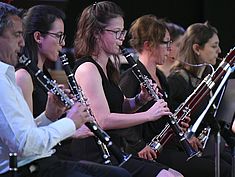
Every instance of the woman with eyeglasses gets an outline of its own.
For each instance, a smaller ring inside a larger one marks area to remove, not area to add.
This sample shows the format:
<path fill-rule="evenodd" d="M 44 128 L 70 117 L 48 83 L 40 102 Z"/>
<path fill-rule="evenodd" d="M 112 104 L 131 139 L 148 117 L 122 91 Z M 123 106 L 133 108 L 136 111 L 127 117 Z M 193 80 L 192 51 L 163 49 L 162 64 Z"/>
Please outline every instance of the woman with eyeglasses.
<path fill-rule="evenodd" d="M 25 41 L 25 46 L 23 49 L 22 53 L 27 57 L 45 73 L 47 77 L 52 78 L 45 65 L 46 62 L 56 62 L 59 56 L 59 52 L 63 49 L 62 48 L 65 44 L 64 24 L 65 16 L 64 12 L 57 8 L 52 6 L 46 5 L 37 5 L 32 7 L 24 14 L 23 19 L 23 25 L 24 29 L 23 33 Z M 27 68 L 20 64 L 18 64 L 16 72 L 16 81 L 18 85 L 22 88 L 23 95 L 29 106 L 35 118 L 39 115 L 45 110 L 47 99 L 47 92 L 43 86 L 39 83 L 37 79 Z M 67 153 L 70 142 L 69 138 L 68 140 L 63 141 L 60 145 L 57 146 L 57 154 L 62 158 L 69 159 L 70 155 Z"/>
<path fill-rule="evenodd" d="M 45 66 L 45 62 L 48 61 L 54 62 L 57 61 L 60 52 L 65 44 L 64 26 L 65 14 L 60 10 L 54 7 L 45 5 L 38 5 L 29 9 L 24 16 L 23 21 L 24 28 L 24 32 L 25 46 L 22 53 L 34 62 L 38 67 L 40 69 L 44 71 L 49 78 L 50 76 Z M 17 84 L 21 87 L 24 96 L 32 112 L 35 117 L 39 115 L 44 111 L 46 104 L 47 97 L 47 93 L 37 80 L 26 68 L 22 66 L 18 66 L 16 73 L 16 80 Z"/>
<path fill-rule="evenodd" d="M 160 100 L 144 113 L 132 113 L 143 105 L 139 103 L 144 103 L 148 101 L 150 97 L 145 89 L 141 90 L 139 97 L 129 99 L 125 98 L 118 85 L 118 79 L 119 73 L 117 68 L 118 56 L 120 53 L 120 46 L 122 46 L 126 33 L 124 29 L 124 16 L 123 12 L 119 6 L 113 2 L 109 1 L 101 1 L 85 8 L 80 16 L 75 37 L 74 49 L 76 58 L 74 71 L 76 80 L 81 87 L 88 100 L 91 110 L 98 124 L 111 136 L 113 143 L 121 149 L 122 149 L 125 143 L 124 138 L 126 128 L 161 118 L 162 116 L 171 114 L 166 106 L 166 102 Z M 161 164 L 138 158 L 133 156 L 121 166 L 126 169 L 135 177 L 146 176 L 150 177 L 171 176 L 182 176 L 180 173 Z M 97 144 L 97 139 L 93 136 L 82 139 L 74 139 L 72 145 L 72 157 L 76 160 L 89 159 L 103 164 L 102 152 Z M 111 161 L 113 165 L 118 165 L 117 158 L 110 150 Z"/>
<path fill-rule="evenodd" d="M 172 42 L 170 50 L 166 60 L 165 60 L 164 64 L 160 65 L 158 65 L 158 68 L 164 73 L 166 77 L 168 77 L 170 73 L 173 66 L 177 63 L 176 58 L 176 54 L 177 56 L 179 46 L 183 35 L 185 31 L 184 28 L 177 24 L 169 22 L 166 23 L 166 24 L 169 31 Z"/>
<path fill-rule="evenodd" d="M 137 61 L 137 65 L 143 75 L 147 76 L 154 83 L 156 83 L 159 91 L 166 101 L 168 97 L 168 86 L 166 82 L 164 75 L 157 67 L 159 65 L 163 65 L 165 61 L 169 54 L 171 47 L 171 40 L 169 32 L 165 22 L 163 19 L 157 19 L 157 17 L 151 14 L 143 15 L 132 22 L 129 32 L 130 38 L 129 44 L 134 50 L 138 57 Z M 164 127 L 167 122 L 167 119 L 162 119 L 152 122 L 148 122 L 142 125 L 136 126 L 130 129 L 130 131 L 134 131 L 135 136 L 131 137 L 127 137 L 127 151 L 149 160 L 153 160 L 157 158 L 157 153 L 153 150 L 147 145 L 155 135 L 157 135 Z M 121 76 L 120 83 L 119 83 L 122 90 L 126 97 L 132 97 L 138 93 L 141 89 L 139 81 L 133 73 L 132 68 L 128 68 Z M 151 100 L 141 108 L 137 112 L 142 112 L 147 110 L 156 102 L 153 100 Z"/>

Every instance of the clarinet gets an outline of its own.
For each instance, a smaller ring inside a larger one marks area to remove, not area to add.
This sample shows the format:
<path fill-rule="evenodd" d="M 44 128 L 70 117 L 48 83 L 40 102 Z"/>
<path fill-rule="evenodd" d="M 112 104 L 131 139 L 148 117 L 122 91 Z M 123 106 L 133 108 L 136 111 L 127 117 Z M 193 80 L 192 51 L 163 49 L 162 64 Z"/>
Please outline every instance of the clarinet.
<path fill-rule="evenodd" d="M 20 63 L 25 65 L 35 76 L 45 89 L 58 96 L 63 103 L 64 103 L 66 107 L 70 108 L 74 105 L 74 101 L 68 97 L 68 96 L 58 85 L 55 80 L 52 80 L 47 77 L 36 65 L 34 65 L 30 59 L 23 55 L 22 55 L 19 60 Z M 101 129 L 95 121 L 89 121 L 91 122 L 86 122 L 85 124 L 94 134 L 103 144 L 107 146 L 117 159 L 119 166 L 121 166 L 130 159 L 131 155 L 127 155 L 122 152 L 111 140 L 110 136 L 103 130 Z M 81 101 L 82 104 L 86 104 L 82 101 L 85 101 L 85 99 L 78 89 L 79 93 L 78 94 L 80 97 L 78 101 Z M 71 75 L 70 78 L 71 80 Z M 74 82 L 75 84 L 75 79 Z"/>
<path fill-rule="evenodd" d="M 199 153 L 191 146 L 186 137 L 185 134 L 179 125 L 180 121 L 182 121 L 185 119 L 178 120 L 176 115 L 173 114 L 172 116 L 167 116 L 168 122 L 163 130 L 160 134 L 154 137 L 148 145 L 159 155 L 164 145 L 169 141 L 171 137 L 175 134 L 177 135 L 189 159 L 193 157 Z M 122 53 L 125 57 L 130 65 L 133 73 L 140 83 L 142 83 L 154 100 L 156 101 L 160 99 L 159 97 L 150 83 L 148 77 L 145 75 L 143 75 L 138 67 L 136 62 L 131 55 L 125 48 L 121 47 L 120 48 Z"/>
<path fill-rule="evenodd" d="M 66 54 L 63 54 L 63 55 L 59 57 L 62 64 L 64 70 L 66 74 L 68 83 L 71 90 L 73 94 L 79 102 L 87 106 L 88 108 L 88 113 L 93 117 L 94 117 L 93 113 L 92 113 L 90 108 L 87 102 L 87 99 L 83 93 L 82 89 L 81 88 L 77 83 L 72 72 L 69 64 L 68 59 L 66 56 Z M 106 145 L 104 143 L 103 144 L 99 138 L 97 142 L 97 143 L 100 147 L 101 151 L 102 149 L 103 156 L 102 156 L 104 160 L 104 164 L 108 164 L 111 165 L 110 153 L 109 152 Z M 108 136 L 107 134 L 106 136 Z M 110 137 L 109 138 L 110 140 Z"/>

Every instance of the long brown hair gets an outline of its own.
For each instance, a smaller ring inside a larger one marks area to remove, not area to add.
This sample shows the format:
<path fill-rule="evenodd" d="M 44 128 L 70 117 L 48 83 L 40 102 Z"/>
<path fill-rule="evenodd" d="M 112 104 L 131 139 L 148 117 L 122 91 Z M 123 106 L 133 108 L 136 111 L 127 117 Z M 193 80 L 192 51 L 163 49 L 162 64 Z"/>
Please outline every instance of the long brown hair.
<path fill-rule="evenodd" d="M 179 48 L 179 52 L 177 58 L 180 61 L 182 61 L 175 67 L 179 69 L 180 68 L 186 69 L 191 73 L 196 76 L 198 72 L 199 68 L 197 67 L 190 66 L 184 63 L 189 63 L 194 65 L 202 63 L 201 62 L 198 56 L 193 50 L 193 44 L 198 44 L 202 49 L 211 37 L 212 38 L 214 34 L 218 34 L 218 32 L 216 28 L 212 26 L 207 22 L 204 23 L 196 23 L 189 26 L 186 31 L 183 37 Z"/>
<path fill-rule="evenodd" d="M 98 34 L 104 30 L 108 24 L 111 18 L 112 19 L 120 16 L 124 18 L 124 14 L 122 10 L 118 5 L 113 2 L 109 1 L 100 1 L 102 2 L 95 3 L 85 8 L 79 18 L 79 20 L 77 26 L 77 30 L 75 36 L 74 46 L 75 58 L 79 58 L 83 56 L 90 56 L 98 54 L 99 50 L 98 48 L 96 34 Z M 110 59 L 109 60 L 107 66 L 107 73 L 109 78 L 113 81 L 117 82 L 118 80 L 119 75 L 118 66 L 114 66 L 120 62 L 116 61 L 119 59 L 118 56 L 113 56 L 114 61 L 115 64 L 112 63 Z"/>

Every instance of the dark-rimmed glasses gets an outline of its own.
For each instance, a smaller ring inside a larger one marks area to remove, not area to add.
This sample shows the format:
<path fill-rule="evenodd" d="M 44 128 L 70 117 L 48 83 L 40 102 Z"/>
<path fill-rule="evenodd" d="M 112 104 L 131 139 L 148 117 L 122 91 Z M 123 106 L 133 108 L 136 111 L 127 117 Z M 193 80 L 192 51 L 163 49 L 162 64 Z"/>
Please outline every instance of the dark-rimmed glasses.
<path fill-rule="evenodd" d="M 170 48 L 173 41 L 171 40 L 167 41 L 161 41 L 162 44 L 166 44 L 166 47 L 169 48 Z"/>
<path fill-rule="evenodd" d="M 66 35 L 65 34 L 61 32 L 59 33 L 46 32 L 44 33 L 55 37 L 58 39 L 59 39 L 59 44 L 61 44 L 65 41 Z"/>
<path fill-rule="evenodd" d="M 115 33 L 116 37 L 115 35 L 116 39 L 121 39 L 123 37 L 124 38 L 126 36 L 127 32 L 127 30 L 118 31 L 107 29 L 104 30 L 110 32 Z"/>

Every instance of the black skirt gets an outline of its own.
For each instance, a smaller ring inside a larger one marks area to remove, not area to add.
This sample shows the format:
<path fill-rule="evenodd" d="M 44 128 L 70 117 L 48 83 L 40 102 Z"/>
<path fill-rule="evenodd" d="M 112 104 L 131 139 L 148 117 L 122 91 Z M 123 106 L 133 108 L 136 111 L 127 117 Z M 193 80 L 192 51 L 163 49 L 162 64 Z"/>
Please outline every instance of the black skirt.
<path fill-rule="evenodd" d="M 71 148 L 71 153 L 73 160 L 87 160 L 99 163 L 103 163 L 105 161 L 102 157 L 103 153 L 102 153 L 101 149 L 97 143 L 97 139 L 94 137 L 87 137 L 89 138 L 81 139 L 75 139 L 72 141 Z M 152 177 L 156 177 L 159 172 L 164 169 L 168 170 L 168 167 L 159 163 L 147 160 L 133 156 L 129 159 L 129 160 L 122 164 L 121 168 L 122 167 L 124 168 L 131 173 L 133 177 L 141 177 L 145 176 Z M 116 166 L 120 165 L 115 157 L 112 152 L 108 151 L 110 152 L 112 165 L 116 165 Z"/>

